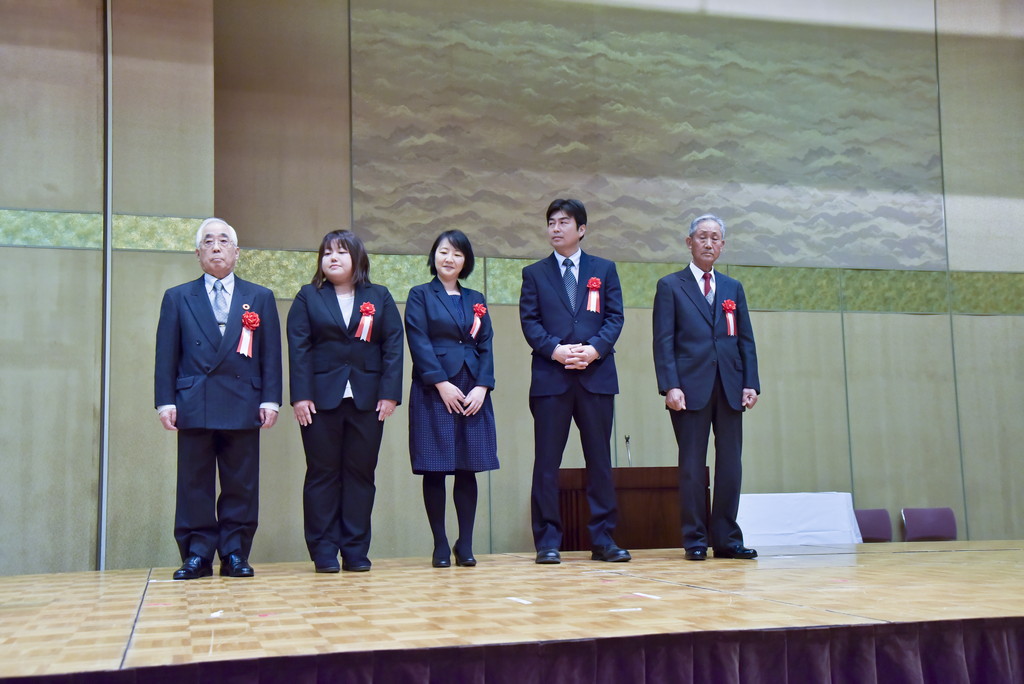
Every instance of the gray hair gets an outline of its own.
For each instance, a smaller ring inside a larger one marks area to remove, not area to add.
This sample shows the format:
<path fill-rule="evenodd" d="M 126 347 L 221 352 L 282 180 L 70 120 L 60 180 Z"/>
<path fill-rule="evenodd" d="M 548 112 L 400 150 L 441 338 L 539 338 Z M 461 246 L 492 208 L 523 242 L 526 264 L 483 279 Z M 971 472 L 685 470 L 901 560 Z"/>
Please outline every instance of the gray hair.
<path fill-rule="evenodd" d="M 708 220 L 716 222 L 721 227 L 721 236 L 724 240 L 726 232 L 726 228 L 724 220 L 713 214 L 704 214 L 696 218 L 691 222 L 688 235 L 691 236 L 695 233 L 699 224 Z"/>
<path fill-rule="evenodd" d="M 196 249 L 199 249 L 206 229 L 213 223 L 221 223 L 225 228 L 225 232 L 231 240 L 234 246 L 237 247 L 238 243 L 236 231 L 232 226 L 222 219 L 213 217 L 204 220 L 200 225 L 197 230 L 195 238 Z"/>

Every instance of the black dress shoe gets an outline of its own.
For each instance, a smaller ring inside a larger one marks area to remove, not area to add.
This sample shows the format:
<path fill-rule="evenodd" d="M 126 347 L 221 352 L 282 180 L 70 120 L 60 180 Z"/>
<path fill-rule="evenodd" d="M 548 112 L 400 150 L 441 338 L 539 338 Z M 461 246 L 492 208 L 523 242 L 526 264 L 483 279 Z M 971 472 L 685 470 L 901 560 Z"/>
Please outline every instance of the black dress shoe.
<path fill-rule="evenodd" d="M 757 558 L 757 551 L 738 544 L 727 547 L 714 549 L 714 555 L 716 558 L 739 559 L 753 559 Z"/>
<path fill-rule="evenodd" d="M 707 549 L 704 547 L 696 547 L 692 548 L 685 549 L 685 556 L 686 560 L 697 561 L 702 561 L 707 559 Z"/>
<path fill-rule="evenodd" d="M 544 549 L 537 552 L 535 562 L 538 564 L 559 564 L 561 561 L 559 551 L 556 549 Z"/>
<path fill-rule="evenodd" d="M 442 557 L 434 556 L 432 559 L 432 567 L 437 568 L 447 568 L 451 566 L 451 562 L 450 557 Z"/>
<path fill-rule="evenodd" d="M 314 562 L 316 573 L 329 573 L 331 574 L 340 572 L 340 565 L 336 559 L 332 559 L 326 561 L 318 562 Z"/>
<path fill-rule="evenodd" d="M 238 554 L 229 554 L 226 558 L 222 559 L 219 574 L 223 576 L 239 578 L 246 577 L 254 577 L 254 570 L 245 558 Z"/>
<path fill-rule="evenodd" d="M 458 550 L 454 550 L 455 561 L 458 566 L 463 567 L 472 567 L 476 566 L 477 562 L 471 551 L 466 557 L 461 556 Z"/>
<path fill-rule="evenodd" d="M 614 544 L 604 546 L 593 546 L 591 560 L 611 562 L 627 562 L 631 560 L 631 556 L 627 550 L 621 548 Z"/>
<path fill-rule="evenodd" d="M 212 563 L 203 559 L 197 555 L 193 555 L 186 559 L 180 568 L 173 573 L 173 580 L 190 580 L 208 576 L 212 576 Z"/>
<path fill-rule="evenodd" d="M 342 569 L 347 572 L 368 572 L 371 568 L 371 564 L 369 560 L 364 560 L 360 561 L 354 561 L 350 563 L 342 561 Z"/>

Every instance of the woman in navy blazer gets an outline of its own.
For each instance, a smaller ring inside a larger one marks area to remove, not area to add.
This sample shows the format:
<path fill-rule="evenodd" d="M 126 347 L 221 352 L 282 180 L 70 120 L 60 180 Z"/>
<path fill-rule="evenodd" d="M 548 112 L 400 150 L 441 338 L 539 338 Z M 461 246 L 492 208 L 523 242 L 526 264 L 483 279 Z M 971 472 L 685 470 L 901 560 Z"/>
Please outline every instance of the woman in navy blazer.
<path fill-rule="evenodd" d="M 307 546 L 317 572 L 369 571 L 370 522 L 375 492 L 374 477 L 385 421 L 400 403 L 403 354 L 402 320 L 389 290 L 369 281 L 369 259 L 361 240 L 350 231 L 333 231 L 324 237 L 319 249 L 317 270 L 311 283 L 300 288 L 287 317 L 290 369 L 290 399 L 300 427 L 307 465 L 303 493 L 304 529 Z M 337 559 L 340 549 L 342 560 L 340 568 Z"/>
<path fill-rule="evenodd" d="M 423 474 L 423 497 L 434 544 L 432 563 L 434 567 L 450 567 L 452 550 L 459 566 L 477 565 L 471 548 L 477 499 L 476 472 L 498 469 L 494 416 L 489 393 L 494 387 L 491 322 L 483 295 L 458 283 L 473 271 L 474 257 L 469 239 L 459 230 L 442 232 L 429 251 L 428 266 L 435 278 L 431 282 L 412 288 L 408 296 L 405 315 L 406 332 L 413 363 L 410 397 L 410 452 L 413 473 Z M 453 496 L 458 520 L 459 536 L 453 550 L 449 547 L 445 526 L 445 475 L 454 474 Z"/>

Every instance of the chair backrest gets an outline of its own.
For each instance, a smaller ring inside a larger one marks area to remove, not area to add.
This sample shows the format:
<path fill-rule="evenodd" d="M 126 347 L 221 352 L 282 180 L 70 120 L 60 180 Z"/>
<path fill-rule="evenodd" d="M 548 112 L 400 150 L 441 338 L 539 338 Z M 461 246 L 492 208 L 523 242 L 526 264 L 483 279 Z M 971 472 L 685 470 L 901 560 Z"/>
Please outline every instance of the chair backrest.
<path fill-rule="evenodd" d="M 908 542 L 917 541 L 951 541 L 957 539 L 957 528 L 955 515 L 952 509 L 947 507 L 935 507 L 933 508 L 903 508 L 901 512 L 904 530 L 904 540 Z"/>
<path fill-rule="evenodd" d="M 892 524 L 888 509 L 856 509 L 855 514 L 863 541 L 867 543 L 882 542 L 892 542 Z"/>

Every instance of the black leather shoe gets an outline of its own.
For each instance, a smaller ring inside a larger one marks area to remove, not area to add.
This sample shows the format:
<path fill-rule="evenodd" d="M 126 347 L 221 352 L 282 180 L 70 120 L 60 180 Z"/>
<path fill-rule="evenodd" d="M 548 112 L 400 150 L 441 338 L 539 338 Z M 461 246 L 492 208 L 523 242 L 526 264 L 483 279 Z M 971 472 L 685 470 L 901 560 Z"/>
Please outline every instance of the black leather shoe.
<path fill-rule="evenodd" d="M 757 558 L 757 554 L 756 550 L 745 547 L 739 544 L 719 549 L 714 549 L 714 555 L 716 558 L 739 559 L 753 559 Z"/>
<path fill-rule="evenodd" d="M 686 560 L 697 561 L 702 561 L 707 559 L 707 549 L 704 547 L 696 547 L 692 548 L 685 549 L 685 556 Z"/>
<path fill-rule="evenodd" d="M 472 567 L 476 566 L 477 562 L 471 551 L 466 557 L 461 556 L 458 550 L 454 550 L 455 561 L 458 566 L 463 567 Z"/>
<path fill-rule="evenodd" d="M 540 564 L 559 564 L 561 561 L 559 551 L 556 549 L 545 549 L 537 551 L 535 563 Z"/>
<path fill-rule="evenodd" d="M 621 548 L 614 544 L 604 546 L 596 546 L 592 547 L 592 554 L 591 559 L 596 561 L 617 562 L 627 562 L 631 560 L 631 556 L 627 550 Z"/>
<path fill-rule="evenodd" d="M 362 561 L 355 561 L 351 563 L 345 562 L 342 563 L 342 569 L 347 572 L 368 572 L 371 568 L 371 564 L 369 560 L 364 560 Z"/>
<path fill-rule="evenodd" d="M 203 559 L 197 555 L 193 555 L 186 559 L 180 568 L 173 573 L 173 580 L 190 580 L 208 576 L 212 576 L 212 563 Z"/>
<path fill-rule="evenodd" d="M 238 554 L 229 554 L 226 558 L 222 559 L 219 574 L 223 576 L 239 578 L 246 577 L 254 577 L 254 570 L 245 558 Z"/>
<path fill-rule="evenodd" d="M 452 552 L 446 549 L 442 550 L 434 549 L 434 554 L 429 563 L 435 567 L 452 567 Z"/>
<path fill-rule="evenodd" d="M 340 565 L 336 559 L 331 559 L 331 560 L 320 562 L 314 562 L 316 573 L 336 573 L 340 572 Z"/>

